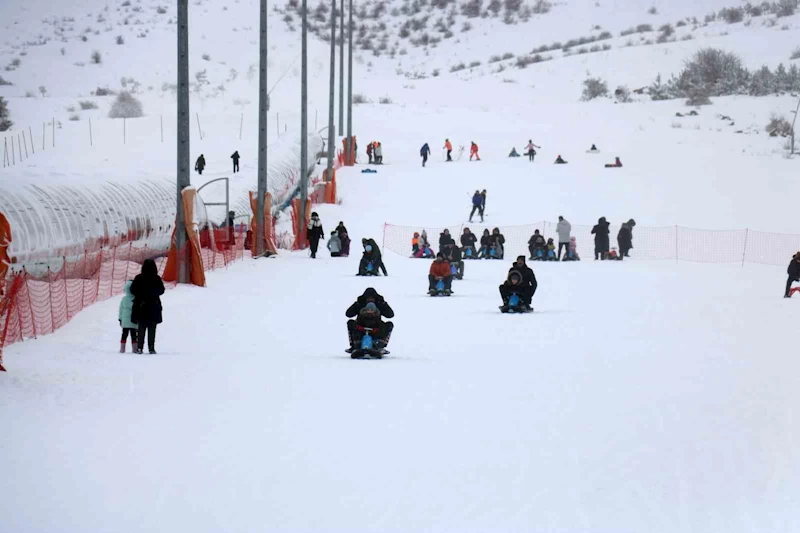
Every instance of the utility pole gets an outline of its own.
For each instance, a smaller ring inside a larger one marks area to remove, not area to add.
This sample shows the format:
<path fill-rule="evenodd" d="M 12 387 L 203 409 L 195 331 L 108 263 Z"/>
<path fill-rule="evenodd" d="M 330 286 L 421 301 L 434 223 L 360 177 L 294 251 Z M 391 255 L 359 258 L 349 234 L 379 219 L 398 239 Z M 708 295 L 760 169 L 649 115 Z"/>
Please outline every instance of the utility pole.
<path fill-rule="evenodd" d="M 258 161 L 257 188 L 256 238 L 256 257 L 262 257 L 265 252 L 266 232 L 264 211 L 265 207 L 265 196 L 267 188 L 267 70 L 267 56 L 268 52 L 267 39 L 267 0 L 261 0 L 260 5 L 260 66 L 259 89 L 259 131 L 258 142 L 259 146 Z"/>
<path fill-rule="evenodd" d="M 336 31 L 336 18 L 335 14 L 336 6 L 336 0 L 331 0 L 331 36 L 330 59 L 329 90 L 328 136 L 327 165 L 327 169 L 325 181 L 330 182 L 332 178 L 333 164 L 333 156 L 335 152 L 335 137 L 334 124 L 335 102 L 335 80 L 336 76 L 335 67 L 336 45 L 335 39 Z"/>
<path fill-rule="evenodd" d="M 349 161 L 350 165 L 355 165 L 355 158 L 353 154 L 352 139 L 352 114 L 353 94 L 352 90 L 353 78 L 353 0 L 349 0 L 348 29 L 348 93 L 347 116 L 347 139 L 346 144 L 347 154 L 345 160 Z"/>
<path fill-rule="evenodd" d="M 339 114 L 338 135 L 343 137 L 344 133 L 344 39 L 345 35 L 344 24 L 344 0 L 340 0 L 340 69 L 339 80 L 340 78 L 339 95 Z"/>
<path fill-rule="evenodd" d="M 190 166 L 190 131 L 189 74 L 188 13 L 188 0 L 178 0 L 177 16 L 178 28 L 178 56 L 177 127 L 177 195 L 176 240 L 175 244 L 178 270 L 178 283 L 187 283 L 190 278 L 190 265 L 186 258 L 187 246 L 187 238 L 186 225 L 182 194 L 183 189 L 191 185 Z"/>
<path fill-rule="evenodd" d="M 306 205 L 308 194 L 308 151 L 307 114 L 308 116 L 307 87 L 307 0 L 302 0 L 301 9 L 302 9 L 301 52 L 301 157 L 300 168 L 301 172 L 300 181 L 300 207 L 299 211 L 300 219 L 298 222 L 298 231 L 301 232 L 305 229 L 306 209 Z M 300 238 L 299 234 L 296 238 Z"/>

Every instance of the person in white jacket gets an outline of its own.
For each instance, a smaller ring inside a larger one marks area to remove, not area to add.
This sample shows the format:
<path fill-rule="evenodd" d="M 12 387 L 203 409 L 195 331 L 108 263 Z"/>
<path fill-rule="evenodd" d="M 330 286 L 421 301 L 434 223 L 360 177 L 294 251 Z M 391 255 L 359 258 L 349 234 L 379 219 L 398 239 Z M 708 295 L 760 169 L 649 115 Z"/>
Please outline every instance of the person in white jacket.
<path fill-rule="evenodd" d="M 565 251 L 565 257 L 568 255 L 570 244 L 571 223 L 562 216 L 558 216 L 559 221 L 556 228 L 556 233 L 557 231 L 559 241 L 558 250 L 558 260 L 561 261 L 562 246 Z"/>

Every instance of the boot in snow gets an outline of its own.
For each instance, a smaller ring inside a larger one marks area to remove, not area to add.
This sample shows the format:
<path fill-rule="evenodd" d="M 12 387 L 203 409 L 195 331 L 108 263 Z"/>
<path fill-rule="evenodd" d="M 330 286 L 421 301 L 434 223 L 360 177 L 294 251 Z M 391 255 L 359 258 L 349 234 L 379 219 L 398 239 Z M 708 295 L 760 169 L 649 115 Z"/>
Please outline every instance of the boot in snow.
<path fill-rule="evenodd" d="M 120 345 L 120 353 L 126 353 L 126 342 L 121 342 Z M 133 352 L 135 353 L 135 345 L 133 348 Z"/>

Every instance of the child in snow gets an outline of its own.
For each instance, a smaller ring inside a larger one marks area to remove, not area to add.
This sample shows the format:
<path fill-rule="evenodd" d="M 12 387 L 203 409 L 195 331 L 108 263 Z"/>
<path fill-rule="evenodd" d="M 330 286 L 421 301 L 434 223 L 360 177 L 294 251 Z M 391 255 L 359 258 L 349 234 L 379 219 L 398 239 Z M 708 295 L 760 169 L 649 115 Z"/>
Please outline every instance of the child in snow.
<path fill-rule="evenodd" d="M 481 161 L 478 153 L 478 146 L 475 142 L 471 142 L 470 153 L 470 161 L 472 161 L 474 156 L 477 161 Z"/>
<path fill-rule="evenodd" d="M 555 161 L 554 160 L 554 164 L 567 164 L 567 161 L 564 160 L 561 156 L 562 155 L 558 155 Z"/>
<path fill-rule="evenodd" d="M 342 244 L 338 232 L 335 230 L 331 232 L 331 236 L 327 244 L 327 247 L 330 252 L 331 257 L 342 257 Z"/>
<path fill-rule="evenodd" d="M 491 243 L 489 253 L 490 258 L 497 259 L 503 259 L 504 254 L 504 250 L 505 238 L 500 232 L 499 228 L 493 228 L 491 236 Z"/>
<path fill-rule="evenodd" d="M 546 259 L 549 261 L 557 261 L 558 259 L 556 253 L 556 247 L 553 238 L 549 238 L 547 241 L 546 250 Z"/>
<path fill-rule="evenodd" d="M 491 245 L 491 236 L 488 229 L 484 229 L 483 234 L 480 240 L 480 248 L 478 258 L 489 258 L 489 252 Z"/>
<path fill-rule="evenodd" d="M 568 250 L 563 257 L 562 261 L 580 261 L 580 257 L 577 251 L 576 237 L 570 237 Z"/>
<path fill-rule="evenodd" d="M 513 158 L 520 157 L 520 154 L 517 152 L 515 147 L 512 147 L 512 149 L 508 156 L 509 158 Z"/>
<path fill-rule="evenodd" d="M 530 260 L 543 260 L 545 257 L 546 239 L 539 233 L 541 232 L 537 229 L 531 237 L 528 242 L 530 255 Z"/>
<path fill-rule="evenodd" d="M 120 302 L 118 314 L 119 323 L 122 328 L 122 332 L 120 349 L 120 353 L 125 353 L 128 334 L 131 338 L 132 353 L 137 353 L 138 348 L 137 341 L 137 324 L 132 321 L 132 315 L 134 300 L 134 296 L 130 291 L 133 281 L 128 279 L 124 287 L 124 295 Z"/>
<path fill-rule="evenodd" d="M 615 163 L 611 164 L 606 164 L 605 167 L 608 168 L 616 168 L 621 167 L 623 166 L 619 157 L 616 157 L 615 159 Z"/>
<path fill-rule="evenodd" d="M 529 138 L 529 143 L 525 146 L 526 151 L 526 155 L 528 155 L 529 159 L 529 161 L 533 162 L 535 158 L 536 152 L 535 148 L 539 148 L 540 149 L 542 147 L 535 145 Z"/>

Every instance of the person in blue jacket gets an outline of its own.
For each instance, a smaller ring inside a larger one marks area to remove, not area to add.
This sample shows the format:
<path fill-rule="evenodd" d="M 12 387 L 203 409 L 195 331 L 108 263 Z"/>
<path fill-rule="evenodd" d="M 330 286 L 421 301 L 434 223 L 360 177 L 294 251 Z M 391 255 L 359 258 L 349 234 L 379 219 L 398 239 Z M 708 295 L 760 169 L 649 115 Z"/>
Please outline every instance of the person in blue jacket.
<path fill-rule="evenodd" d="M 430 147 L 429 147 L 428 143 L 425 143 L 422 147 L 420 151 L 420 154 L 422 158 L 422 166 L 425 167 L 428 158 L 431 153 Z"/>
<path fill-rule="evenodd" d="M 130 290 L 133 280 L 128 280 L 125 285 L 123 297 L 120 302 L 118 316 L 119 323 L 122 328 L 122 332 L 120 348 L 120 353 L 125 353 L 128 335 L 131 337 L 132 353 L 136 353 L 138 348 L 137 343 L 137 333 L 138 325 L 132 321 L 132 314 L 134 302 L 134 297 Z"/>
<path fill-rule="evenodd" d="M 472 223 L 472 218 L 477 210 L 481 217 L 481 222 L 483 222 L 483 205 L 484 199 L 480 192 L 476 190 L 472 198 L 472 209 L 469 216 L 469 222 Z"/>

